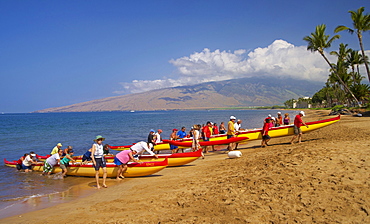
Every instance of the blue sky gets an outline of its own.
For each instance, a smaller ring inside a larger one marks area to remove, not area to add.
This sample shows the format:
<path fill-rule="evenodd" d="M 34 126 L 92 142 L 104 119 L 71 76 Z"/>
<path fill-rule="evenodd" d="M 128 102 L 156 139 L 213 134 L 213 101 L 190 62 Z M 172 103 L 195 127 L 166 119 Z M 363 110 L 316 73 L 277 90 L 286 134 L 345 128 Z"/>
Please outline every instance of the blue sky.
<path fill-rule="evenodd" d="M 366 14 L 370 12 L 370 0 L 337 0 L 285 1 L 267 0 L 253 1 L 241 0 L 214 1 L 208 0 L 186 1 L 178 0 L 94 1 L 42 1 L 0 0 L 0 73 L 2 80 L 0 87 L 0 112 L 30 112 L 41 109 L 68 105 L 91 100 L 160 88 L 211 81 L 260 75 L 283 76 L 325 82 L 328 70 L 323 59 L 319 56 L 306 51 L 306 43 L 301 39 L 314 31 L 315 26 L 323 23 L 327 25 L 327 34 L 333 35 L 334 28 L 339 25 L 352 26 L 349 11 L 364 6 Z M 356 36 L 343 32 L 330 50 L 336 50 L 341 42 L 348 43 L 350 48 L 359 49 Z M 366 49 L 370 49 L 370 34 L 364 33 L 364 44 Z"/>

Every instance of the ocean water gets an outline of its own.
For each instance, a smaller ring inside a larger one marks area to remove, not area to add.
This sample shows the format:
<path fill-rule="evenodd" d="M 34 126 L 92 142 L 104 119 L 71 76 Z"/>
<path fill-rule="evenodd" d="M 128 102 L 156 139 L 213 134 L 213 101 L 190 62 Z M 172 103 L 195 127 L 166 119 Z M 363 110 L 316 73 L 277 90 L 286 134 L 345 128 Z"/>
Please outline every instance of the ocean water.
<path fill-rule="evenodd" d="M 40 155 L 47 155 L 59 141 L 63 144 L 63 149 L 69 145 L 73 146 L 76 155 L 80 155 L 90 148 L 96 135 L 101 135 L 106 138 L 105 143 L 112 145 L 126 145 L 146 140 L 150 129 L 163 129 L 162 138 L 167 139 L 173 128 L 179 129 L 184 125 L 188 130 L 195 124 L 204 124 L 209 121 L 219 124 L 223 120 L 227 125 L 230 115 L 235 116 L 243 121 L 242 128 L 261 128 L 264 119 L 269 114 L 276 116 L 277 110 L 198 110 L 196 111 L 163 111 L 141 112 L 97 112 L 75 113 L 39 113 L 0 114 L 0 121 L 2 125 L 0 133 L 0 219 L 15 204 L 28 202 L 33 198 L 41 196 L 47 196 L 66 191 L 75 185 L 82 184 L 88 185 L 89 182 L 93 182 L 94 178 L 76 177 L 58 178 L 58 174 L 51 177 L 44 177 L 35 172 L 31 173 L 18 172 L 15 168 L 6 167 L 3 162 L 4 157 L 8 160 L 17 160 L 25 153 L 33 151 Z M 293 118 L 299 111 L 283 111 L 289 113 Z M 117 153 L 112 150 L 113 154 Z"/>

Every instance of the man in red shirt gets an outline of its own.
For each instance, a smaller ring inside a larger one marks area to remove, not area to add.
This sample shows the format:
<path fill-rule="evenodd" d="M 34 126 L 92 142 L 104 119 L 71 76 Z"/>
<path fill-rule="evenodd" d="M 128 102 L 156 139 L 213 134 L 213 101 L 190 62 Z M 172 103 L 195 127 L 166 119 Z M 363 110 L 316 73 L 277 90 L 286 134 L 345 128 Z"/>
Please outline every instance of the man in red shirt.
<path fill-rule="evenodd" d="M 272 138 L 268 135 L 268 132 L 270 128 L 270 121 L 271 123 L 272 119 L 266 119 L 262 130 L 262 138 L 261 147 L 263 147 L 267 146 L 267 142 Z"/>
<path fill-rule="evenodd" d="M 307 124 L 303 122 L 302 117 L 306 115 L 305 114 L 304 111 L 302 111 L 297 115 L 295 116 L 294 123 L 294 135 L 290 143 L 293 144 L 293 142 L 298 135 L 298 143 L 301 143 L 302 133 L 301 126 L 306 126 L 308 129 L 308 125 L 305 125 Z"/>
<path fill-rule="evenodd" d="M 209 120 L 203 128 L 203 135 L 204 133 L 203 140 L 205 141 L 209 141 L 213 131 L 212 124 Z M 204 146 L 206 147 L 202 147 L 204 148 L 204 152 L 207 153 L 208 153 L 209 149 L 208 146 Z M 212 148 L 213 150 L 213 145 Z"/>

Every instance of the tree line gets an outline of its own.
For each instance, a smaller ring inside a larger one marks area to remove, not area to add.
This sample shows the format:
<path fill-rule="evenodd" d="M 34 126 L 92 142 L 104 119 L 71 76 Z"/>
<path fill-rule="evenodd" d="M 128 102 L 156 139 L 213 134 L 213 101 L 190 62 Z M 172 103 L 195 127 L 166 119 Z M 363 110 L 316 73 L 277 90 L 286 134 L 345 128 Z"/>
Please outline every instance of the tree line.
<path fill-rule="evenodd" d="M 365 8 L 361 7 L 356 11 L 349 11 L 352 21 L 353 28 L 342 25 L 335 27 L 334 34 L 343 31 L 347 31 L 351 34 L 357 34 L 360 47 L 360 51 L 358 51 L 348 48 L 348 44 L 340 43 L 338 51 L 331 51 L 330 54 L 336 56 L 338 60 L 334 63 L 331 63 L 326 56 L 324 50 L 331 47 L 332 43 L 341 37 L 337 34 L 331 37 L 325 33 L 327 25 L 323 24 L 316 26 L 315 32 L 312 32 L 310 35 L 303 38 L 308 44 L 307 49 L 313 52 L 319 52 L 330 67 L 330 73 L 324 87 L 312 96 L 311 102 L 321 107 L 331 107 L 337 105 L 341 105 L 356 106 L 360 107 L 364 105 L 364 102 L 368 103 L 369 99 L 370 85 L 360 83 L 365 77 L 360 74 L 360 66 L 365 65 L 367 76 L 370 82 L 369 60 L 365 53 L 362 38 L 363 33 L 370 30 L 370 15 L 364 12 Z M 286 107 L 291 105 L 292 100 L 289 100 L 285 102 Z"/>

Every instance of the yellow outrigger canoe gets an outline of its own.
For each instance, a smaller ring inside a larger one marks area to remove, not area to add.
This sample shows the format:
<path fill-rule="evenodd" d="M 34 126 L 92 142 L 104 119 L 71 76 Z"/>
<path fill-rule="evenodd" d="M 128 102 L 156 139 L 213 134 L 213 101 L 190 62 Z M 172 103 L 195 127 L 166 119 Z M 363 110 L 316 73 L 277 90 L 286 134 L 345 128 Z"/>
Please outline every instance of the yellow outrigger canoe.
<path fill-rule="evenodd" d="M 307 122 L 308 127 L 302 126 L 301 129 L 303 133 L 309 132 L 317 129 L 322 128 L 334 123 L 338 122 L 340 119 L 340 115 L 335 117 L 327 119 L 317 121 Z M 284 126 L 274 127 L 269 130 L 269 134 L 271 138 L 278 137 L 288 136 L 294 134 L 294 125 L 286 125 Z M 252 140 L 257 140 L 262 139 L 262 129 L 253 129 L 255 130 L 241 131 L 236 137 L 247 137 L 248 139 L 241 143 Z M 169 143 L 161 143 L 153 147 L 156 150 L 170 150 L 170 146 Z M 210 141 L 218 141 L 227 139 L 226 133 L 221 135 L 215 135 L 211 136 Z M 125 146 L 111 146 L 112 149 L 117 150 L 123 150 L 130 149 L 131 145 Z M 184 139 L 184 142 L 191 142 L 191 139 Z M 179 146 L 179 148 L 187 148 L 185 147 Z"/>
<path fill-rule="evenodd" d="M 126 172 L 123 173 L 124 177 L 139 177 L 151 175 L 167 167 L 168 165 L 168 159 L 166 158 L 161 161 L 155 161 L 139 163 L 129 163 L 128 168 Z M 84 165 L 78 164 L 72 165 L 70 164 L 67 168 L 67 175 L 72 176 L 76 176 L 95 177 L 95 170 L 91 163 Z M 107 166 L 107 177 L 117 177 L 118 166 L 113 163 L 107 163 L 106 168 Z M 40 163 L 32 165 L 32 171 L 38 171 L 43 172 L 43 164 L 41 161 Z M 5 158 L 4 161 L 5 165 L 11 167 L 16 167 L 17 161 L 7 161 Z M 55 165 L 52 173 L 56 173 L 63 172 L 59 165 Z M 103 172 L 100 168 L 100 175 L 102 176 Z"/>

